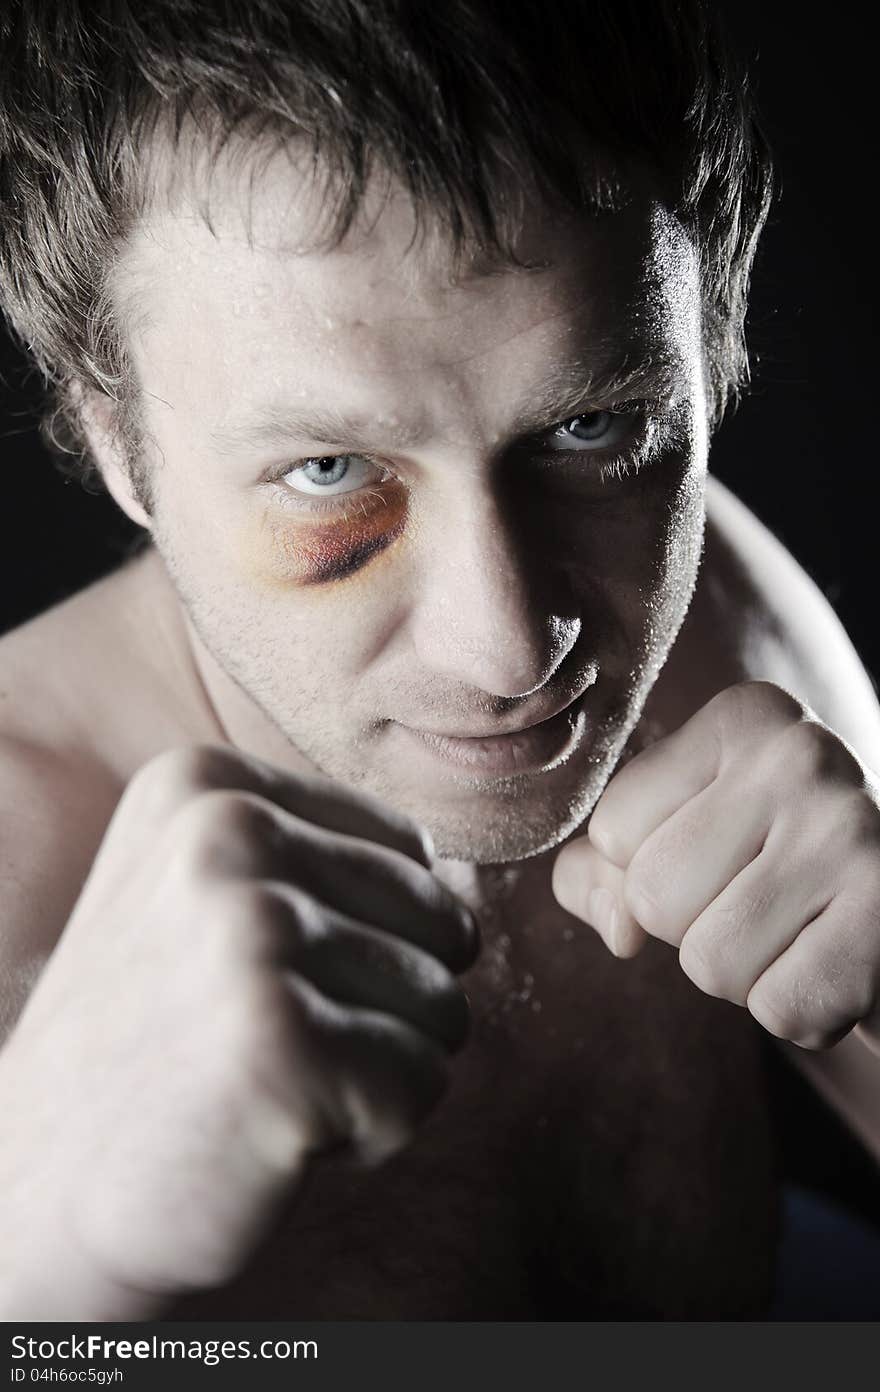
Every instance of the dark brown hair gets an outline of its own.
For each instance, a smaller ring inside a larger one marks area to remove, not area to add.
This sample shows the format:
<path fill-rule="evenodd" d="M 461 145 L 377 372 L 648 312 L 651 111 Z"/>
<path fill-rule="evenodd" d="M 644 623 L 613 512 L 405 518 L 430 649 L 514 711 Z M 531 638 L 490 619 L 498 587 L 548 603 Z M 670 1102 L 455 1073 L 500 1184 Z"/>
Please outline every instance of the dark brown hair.
<path fill-rule="evenodd" d="M 0 21 L 0 304 L 55 393 L 48 435 L 62 448 L 78 450 L 75 386 L 99 388 L 125 407 L 131 396 L 123 336 L 108 299 L 108 273 L 148 194 L 145 156 L 159 127 L 175 138 L 194 120 L 216 153 L 234 131 L 308 140 L 315 170 L 324 172 L 331 241 L 341 239 L 359 210 L 370 172 L 379 168 L 409 189 L 418 219 L 438 219 L 456 251 L 474 248 L 512 263 L 518 208 L 510 189 L 530 183 L 567 208 L 598 213 L 614 204 L 629 167 L 649 166 L 694 241 L 700 265 L 711 430 L 749 377 L 744 328 L 748 283 L 756 246 L 771 201 L 772 167 L 745 76 L 725 41 L 716 12 L 699 0 L 344 0 L 5 0 Z M 98 478 L 84 453 L 75 467 L 86 484 Z"/>

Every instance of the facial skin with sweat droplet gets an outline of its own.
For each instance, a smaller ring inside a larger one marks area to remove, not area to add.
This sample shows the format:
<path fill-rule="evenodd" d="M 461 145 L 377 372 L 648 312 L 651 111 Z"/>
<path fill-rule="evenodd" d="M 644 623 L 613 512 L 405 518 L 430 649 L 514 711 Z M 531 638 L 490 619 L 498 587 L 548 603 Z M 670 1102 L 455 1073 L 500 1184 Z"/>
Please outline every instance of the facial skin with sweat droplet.
<path fill-rule="evenodd" d="M 152 492 L 149 517 L 136 501 L 121 469 L 108 472 L 108 485 L 131 516 L 149 527 L 179 595 L 213 704 L 236 721 L 236 739 L 292 771 L 313 770 L 374 792 L 427 826 L 441 855 L 481 863 L 513 861 L 558 845 L 585 819 L 612 771 L 689 607 L 702 543 L 707 442 L 696 257 L 681 226 L 651 189 L 634 178 L 626 206 L 599 219 L 575 218 L 535 204 L 516 247 L 525 268 L 453 260 L 439 229 L 414 237 L 413 209 L 402 191 L 378 188 L 337 250 L 315 244 L 320 193 L 286 155 L 265 162 L 257 182 L 244 181 L 229 158 L 211 176 L 209 228 L 195 171 L 153 206 L 120 258 L 114 286 L 142 396 L 142 444 Z M 510 737 L 498 756 L 490 737 L 541 724 L 529 738 Z"/>

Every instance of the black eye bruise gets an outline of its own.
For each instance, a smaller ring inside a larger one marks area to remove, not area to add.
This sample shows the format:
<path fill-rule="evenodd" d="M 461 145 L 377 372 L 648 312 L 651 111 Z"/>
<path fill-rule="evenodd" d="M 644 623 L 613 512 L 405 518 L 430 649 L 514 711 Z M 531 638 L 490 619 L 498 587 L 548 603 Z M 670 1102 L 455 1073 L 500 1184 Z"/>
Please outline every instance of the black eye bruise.
<path fill-rule="evenodd" d="M 347 579 L 361 569 L 372 559 L 395 541 L 401 532 L 396 528 L 385 535 L 369 539 L 357 545 L 340 558 L 326 556 L 316 560 L 311 569 L 311 573 L 305 583 L 308 587 L 326 585 Z"/>

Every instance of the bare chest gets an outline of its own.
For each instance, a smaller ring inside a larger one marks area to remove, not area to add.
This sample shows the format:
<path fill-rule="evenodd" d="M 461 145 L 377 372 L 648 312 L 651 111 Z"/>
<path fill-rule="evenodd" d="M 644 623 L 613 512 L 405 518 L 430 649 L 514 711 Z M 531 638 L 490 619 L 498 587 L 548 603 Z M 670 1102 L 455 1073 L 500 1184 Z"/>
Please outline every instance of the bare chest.
<path fill-rule="evenodd" d="M 770 1280 L 773 1232 L 772 1156 L 756 1036 L 742 1012 L 700 995 L 678 969 L 675 954 L 659 945 L 632 962 L 619 962 L 554 904 L 548 888 L 533 895 L 528 916 L 522 896 L 487 925 L 484 952 L 466 980 L 473 1020 L 471 1039 L 456 1060 L 450 1091 L 409 1148 L 379 1168 L 357 1172 L 330 1158 L 317 1162 L 306 1184 L 241 1277 L 227 1288 L 179 1303 L 169 1318 L 428 1319 L 734 1318 L 760 1314 Z"/>

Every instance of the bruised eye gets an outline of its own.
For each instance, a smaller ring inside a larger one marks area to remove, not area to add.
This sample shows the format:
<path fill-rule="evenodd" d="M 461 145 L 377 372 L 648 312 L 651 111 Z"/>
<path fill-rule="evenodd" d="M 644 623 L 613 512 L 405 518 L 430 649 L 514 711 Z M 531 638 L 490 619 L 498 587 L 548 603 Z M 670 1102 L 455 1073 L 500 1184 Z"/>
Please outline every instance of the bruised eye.
<path fill-rule="evenodd" d="M 311 495 L 337 495 L 353 492 L 371 482 L 375 482 L 382 476 L 376 465 L 358 455 L 339 455 L 335 456 L 307 459 L 283 475 L 283 482 L 294 491 Z"/>

